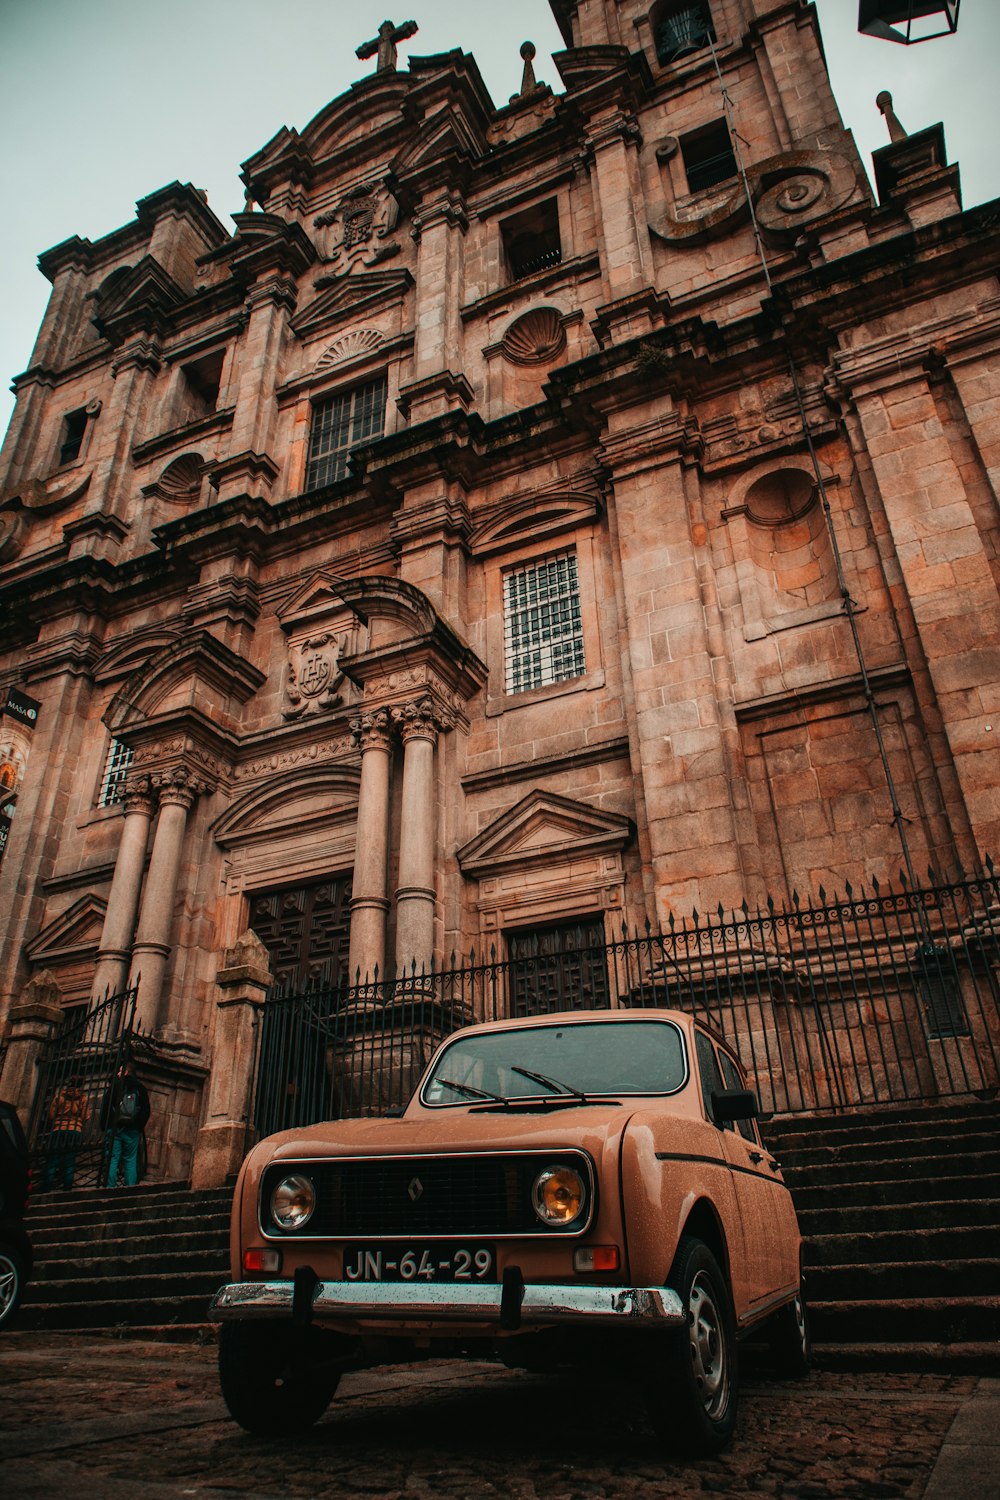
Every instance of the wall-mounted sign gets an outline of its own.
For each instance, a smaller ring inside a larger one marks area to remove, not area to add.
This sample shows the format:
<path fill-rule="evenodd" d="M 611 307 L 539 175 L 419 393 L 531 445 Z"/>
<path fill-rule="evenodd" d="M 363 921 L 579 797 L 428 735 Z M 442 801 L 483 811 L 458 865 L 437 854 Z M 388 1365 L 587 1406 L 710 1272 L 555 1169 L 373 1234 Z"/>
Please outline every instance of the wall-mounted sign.
<path fill-rule="evenodd" d="M 11 686 L 7 691 L 6 698 L 0 711 L 3 716 L 13 719 L 31 729 L 35 727 L 40 707 L 39 703 Z"/>

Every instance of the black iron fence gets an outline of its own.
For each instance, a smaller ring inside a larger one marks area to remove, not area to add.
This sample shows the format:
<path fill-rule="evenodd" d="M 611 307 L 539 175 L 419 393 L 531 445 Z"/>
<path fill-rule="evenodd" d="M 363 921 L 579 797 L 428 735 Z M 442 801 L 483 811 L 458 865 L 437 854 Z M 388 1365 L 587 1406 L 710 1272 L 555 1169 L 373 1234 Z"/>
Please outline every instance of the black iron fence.
<path fill-rule="evenodd" d="M 28 1134 L 36 1184 L 43 1190 L 102 1185 L 106 1179 L 108 1151 L 108 1099 L 120 1065 L 143 1051 L 147 1041 L 134 1021 L 137 992 L 135 987 L 108 997 L 91 1010 L 68 1023 L 40 1054 L 38 1081 Z"/>
<path fill-rule="evenodd" d="M 809 1112 L 993 1091 L 1000 1085 L 1000 877 L 989 862 L 982 876 L 939 882 L 932 873 L 926 887 L 872 887 L 779 908 L 774 903 L 677 921 L 552 956 L 467 958 L 394 980 L 273 995 L 261 1014 L 251 1124 L 260 1135 L 325 1118 L 381 1114 L 405 1103 L 432 1051 L 448 1033 L 469 1022 L 573 1009 L 653 1006 L 681 1009 L 708 1021 L 736 1046 L 767 1114 Z"/>

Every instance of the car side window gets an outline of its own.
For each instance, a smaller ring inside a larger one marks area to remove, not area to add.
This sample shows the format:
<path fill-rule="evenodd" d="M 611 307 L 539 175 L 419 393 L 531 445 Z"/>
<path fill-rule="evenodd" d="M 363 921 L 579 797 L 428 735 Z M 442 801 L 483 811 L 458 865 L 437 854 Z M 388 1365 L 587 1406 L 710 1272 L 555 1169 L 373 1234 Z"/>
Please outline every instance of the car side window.
<path fill-rule="evenodd" d="M 723 1088 L 723 1081 L 714 1045 L 709 1037 L 701 1031 L 695 1031 L 696 1051 L 706 1117 L 712 1119 L 711 1101 L 713 1092 Z M 723 1129 L 732 1129 L 733 1125 L 728 1121 L 723 1125 Z"/>
<path fill-rule="evenodd" d="M 746 1084 L 732 1060 L 728 1055 L 720 1051 L 719 1057 L 726 1088 L 731 1089 L 742 1090 L 746 1088 Z M 736 1127 L 744 1139 L 755 1144 L 760 1144 L 755 1121 L 751 1120 L 740 1120 L 736 1122 Z"/>

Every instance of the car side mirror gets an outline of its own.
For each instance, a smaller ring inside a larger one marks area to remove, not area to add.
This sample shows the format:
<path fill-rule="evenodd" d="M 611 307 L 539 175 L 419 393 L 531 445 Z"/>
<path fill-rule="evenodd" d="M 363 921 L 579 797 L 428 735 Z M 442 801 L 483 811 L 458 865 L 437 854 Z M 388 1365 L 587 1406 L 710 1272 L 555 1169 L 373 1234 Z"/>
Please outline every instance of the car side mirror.
<path fill-rule="evenodd" d="M 758 1114 L 758 1103 L 755 1093 L 750 1090 L 725 1089 L 712 1091 L 712 1114 L 714 1122 L 719 1125 L 738 1121 L 756 1119 Z"/>

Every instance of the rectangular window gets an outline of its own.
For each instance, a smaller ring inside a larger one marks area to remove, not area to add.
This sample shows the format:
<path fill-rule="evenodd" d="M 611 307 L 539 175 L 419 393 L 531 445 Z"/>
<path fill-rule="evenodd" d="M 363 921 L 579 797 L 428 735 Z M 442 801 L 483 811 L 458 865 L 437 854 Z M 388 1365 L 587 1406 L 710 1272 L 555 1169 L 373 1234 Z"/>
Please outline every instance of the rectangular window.
<path fill-rule="evenodd" d="M 553 199 L 539 204 L 504 221 L 501 225 L 501 234 L 511 279 L 515 281 L 561 263 L 562 258 L 557 201 Z"/>
<path fill-rule="evenodd" d="M 504 581 L 505 691 L 513 694 L 579 676 L 585 672 L 584 650 L 576 554 L 570 553 L 506 574 Z"/>
<path fill-rule="evenodd" d="M 84 407 L 65 414 L 62 423 L 58 453 L 58 465 L 63 466 L 76 462 L 81 453 L 88 422 L 88 413 Z"/>
<path fill-rule="evenodd" d="M 124 795 L 126 774 L 134 758 L 134 751 L 122 741 L 113 738 L 110 743 L 101 783 L 98 804 L 103 807 L 115 805 L 121 801 Z"/>
<path fill-rule="evenodd" d="M 347 478 L 349 456 L 352 449 L 383 431 L 387 391 L 386 376 L 382 377 L 352 391 L 334 396 L 316 405 L 313 412 L 305 486 L 308 490 Z"/>
<path fill-rule="evenodd" d="M 690 192 L 699 192 L 736 176 L 738 168 L 726 120 L 718 120 L 680 138 L 680 146 Z"/>

